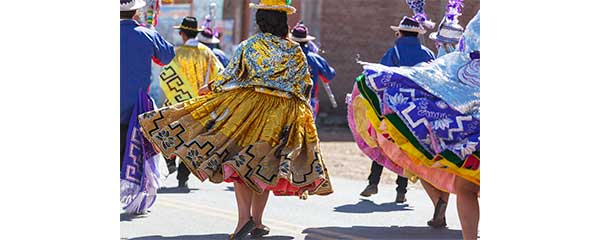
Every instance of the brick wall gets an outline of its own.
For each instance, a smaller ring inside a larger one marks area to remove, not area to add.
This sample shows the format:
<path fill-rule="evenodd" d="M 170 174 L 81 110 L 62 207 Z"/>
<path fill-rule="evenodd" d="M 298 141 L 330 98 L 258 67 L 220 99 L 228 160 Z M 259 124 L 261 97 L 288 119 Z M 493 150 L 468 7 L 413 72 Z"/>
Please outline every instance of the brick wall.
<path fill-rule="evenodd" d="M 412 12 L 404 0 L 322 0 L 320 23 L 320 42 L 325 53 L 322 54 L 336 70 L 337 76 L 331 85 L 339 105 L 337 109 L 332 109 L 328 99 L 321 87 L 319 95 L 321 102 L 321 112 L 337 115 L 346 115 L 346 107 L 344 103 L 345 94 L 351 92 L 354 80 L 361 72 L 361 66 L 355 63 L 356 54 L 360 54 L 361 61 L 379 62 L 384 53 L 394 44 L 395 36 L 389 26 L 398 24 L 404 15 L 412 16 Z M 426 5 L 426 12 L 434 22 L 439 23 L 444 13 L 447 0 L 427 0 Z M 459 19 L 463 28 L 479 9 L 479 0 L 464 0 L 463 15 Z M 431 31 L 422 37 L 422 42 L 433 51 L 436 52 L 434 42 L 427 38 Z"/>

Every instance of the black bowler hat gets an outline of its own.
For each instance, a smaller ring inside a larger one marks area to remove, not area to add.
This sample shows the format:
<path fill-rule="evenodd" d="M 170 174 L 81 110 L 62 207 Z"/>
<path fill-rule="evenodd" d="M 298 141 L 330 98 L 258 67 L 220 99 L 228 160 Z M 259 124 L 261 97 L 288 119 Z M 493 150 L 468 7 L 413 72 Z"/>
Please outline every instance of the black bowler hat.
<path fill-rule="evenodd" d="M 174 28 L 179 29 L 187 30 L 191 31 L 198 32 L 202 31 L 202 29 L 198 28 L 198 23 L 196 18 L 188 16 L 183 19 L 181 24 L 177 26 L 174 26 Z"/>

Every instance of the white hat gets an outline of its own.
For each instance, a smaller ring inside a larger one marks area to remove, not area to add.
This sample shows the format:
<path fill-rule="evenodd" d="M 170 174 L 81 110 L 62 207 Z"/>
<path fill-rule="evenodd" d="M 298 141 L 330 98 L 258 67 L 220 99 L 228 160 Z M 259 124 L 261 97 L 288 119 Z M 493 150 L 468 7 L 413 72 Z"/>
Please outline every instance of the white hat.
<path fill-rule="evenodd" d="M 316 39 L 316 38 L 310 35 L 309 34 L 308 26 L 307 28 L 302 22 L 299 22 L 292 30 L 288 36 L 290 39 L 300 43 L 312 41 Z"/>
<path fill-rule="evenodd" d="M 120 11 L 131 11 L 139 9 L 145 6 L 146 6 L 146 2 L 143 0 L 120 0 Z"/>
<path fill-rule="evenodd" d="M 442 43 L 453 44 L 457 44 L 462 36 L 463 32 L 464 32 L 464 28 L 455 21 L 448 21 L 445 19 L 440 25 L 437 32 L 434 32 L 430 34 L 429 38 L 438 42 Z"/>
<path fill-rule="evenodd" d="M 408 17 L 405 16 L 401 21 L 398 26 L 390 26 L 391 29 L 395 31 L 402 31 L 415 32 L 423 34 L 426 33 L 426 29 L 417 21 L 415 19 Z"/>
<path fill-rule="evenodd" d="M 197 40 L 204 43 L 209 44 L 216 44 L 220 43 L 220 41 L 215 35 L 211 27 L 205 27 L 197 36 Z"/>

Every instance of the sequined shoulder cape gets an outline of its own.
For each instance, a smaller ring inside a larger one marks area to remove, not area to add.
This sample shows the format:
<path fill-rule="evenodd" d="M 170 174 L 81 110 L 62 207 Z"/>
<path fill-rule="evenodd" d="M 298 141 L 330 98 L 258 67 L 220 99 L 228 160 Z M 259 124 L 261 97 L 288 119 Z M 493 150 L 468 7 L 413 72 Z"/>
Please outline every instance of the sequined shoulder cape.
<path fill-rule="evenodd" d="M 312 83 L 306 59 L 300 46 L 293 41 L 275 36 L 269 33 L 259 33 L 242 42 L 234 54 L 230 62 L 223 72 L 216 77 L 210 86 L 211 91 L 216 92 L 228 91 L 239 88 L 248 87 L 263 87 L 288 92 L 304 101 L 310 100 L 310 92 L 312 88 Z"/>

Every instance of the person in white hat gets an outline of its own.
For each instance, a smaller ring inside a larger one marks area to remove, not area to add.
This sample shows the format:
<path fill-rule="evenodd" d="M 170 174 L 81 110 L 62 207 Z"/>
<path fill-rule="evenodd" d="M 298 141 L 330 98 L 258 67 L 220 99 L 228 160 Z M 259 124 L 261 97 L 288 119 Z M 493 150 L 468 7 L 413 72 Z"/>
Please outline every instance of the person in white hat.
<path fill-rule="evenodd" d="M 311 41 L 315 40 L 316 38 L 310 35 L 307 27 L 300 21 L 292 30 L 289 36 L 290 39 L 300 44 L 301 48 L 305 55 L 310 68 L 311 78 L 313 82 L 313 88 L 311 92 L 311 106 L 313 113 L 313 117 L 317 122 L 317 117 L 319 110 L 318 87 L 318 80 L 321 79 L 325 85 L 335 78 L 336 73 L 335 71 L 324 58 L 317 53 L 312 51 L 311 50 L 309 45 Z"/>
<path fill-rule="evenodd" d="M 175 55 L 173 45 L 165 40 L 158 32 L 140 25 L 134 18 L 138 10 L 147 4 L 142 0 L 120 0 L 120 140 L 121 172 L 121 191 L 122 201 L 125 205 L 125 211 L 140 214 L 144 213 L 154 201 L 131 200 L 145 196 L 155 196 L 157 189 L 145 189 L 149 185 L 140 183 L 142 174 L 147 172 L 137 166 L 149 166 L 145 163 L 150 157 L 146 154 L 142 157 L 133 157 L 130 155 L 138 152 L 140 142 L 137 115 L 141 109 L 150 110 L 148 106 L 140 103 L 150 98 L 147 94 L 151 80 L 151 67 L 152 61 L 160 65 L 168 64 Z M 144 181 L 151 179 L 151 177 L 146 176 Z M 152 164 L 152 161 L 147 161 Z"/>
<path fill-rule="evenodd" d="M 435 59 L 433 52 L 419 42 L 418 34 L 423 34 L 427 31 L 417 20 L 405 16 L 397 26 L 389 26 L 395 33 L 397 39 L 394 46 L 387 51 L 379 62 L 384 65 L 397 67 L 402 66 L 413 66 L 419 63 L 431 61 Z M 368 178 L 369 182 L 368 186 L 361 192 L 360 196 L 368 197 L 378 192 L 377 186 L 381 177 L 383 166 L 373 160 L 370 174 Z M 399 203 L 405 203 L 406 199 L 405 195 L 407 191 L 408 178 L 398 175 L 396 182 L 398 186 L 396 187 L 397 195 L 395 201 Z"/>
<path fill-rule="evenodd" d="M 179 29 L 179 34 L 184 44 L 176 50 L 176 55 L 170 63 L 162 69 L 160 76 L 160 86 L 165 95 L 166 99 L 165 106 L 182 102 L 196 96 L 199 89 L 207 84 L 208 80 L 216 77 L 217 73 L 223 69 L 223 67 L 217 58 L 209 48 L 204 45 L 199 43 L 196 38 L 203 29 L 198 26 L 198 22 L 195 17 L 187 16 L 182 19 L 182 23 L 172 28 Z M 184 190 L 189 190 L 187 182 L 189 180 L 190 172 L 188 168 L 181 162 L 177 169 L 178 187 Z M 172 169 L 176 168 L 174 158 L 166 163 Z M 176 80 L 179 82 L 177 87 L 173 84 Z"/>
<path fill-rule="evenodd" d="M 217 57 L 223 66 L 227 66 L 229 62 L 229 58 L 227 56 L 218 46 L 220 42 L 219 38 L 216 37 L 216 34 L 211 27 L 204 27 L 197 37 L 198 41 L 202 43 L 212 50 L 212 51 Z"/>
<path fill-rule="evenodd" d="M 437 32 L 434 32 L 429 35 L 429 38 L 435 41 L 438 49 L 438 53 L 437 58 L 442 56 L 455 50 L 456 46 L 459 42 L 463 34 L 464 29 L 459 23 L 458 17 L 461 15 L 460 13 L 462 5 L 462 0 L 450 0 L 447 6 L 447 10 L 442 21 L 439 26 Z"/>
<path fill-rule="evenodd" d="M 168 64 L 175 55 L 173 45 L 165 40 L 159 33 L 155 31 L 142 26 L 134 20 L 137 10 L 147 5 L 144 0 L 120 0 L 120 102 L 121 144 L 121 164 L 123 160 L 126 134 L 134 104 L 137 100 L 137 93 L 138 89 L 147 89 L 151 81 L 151 60 L 160 65 Z"/>

